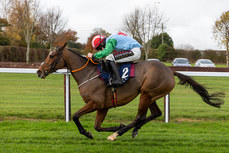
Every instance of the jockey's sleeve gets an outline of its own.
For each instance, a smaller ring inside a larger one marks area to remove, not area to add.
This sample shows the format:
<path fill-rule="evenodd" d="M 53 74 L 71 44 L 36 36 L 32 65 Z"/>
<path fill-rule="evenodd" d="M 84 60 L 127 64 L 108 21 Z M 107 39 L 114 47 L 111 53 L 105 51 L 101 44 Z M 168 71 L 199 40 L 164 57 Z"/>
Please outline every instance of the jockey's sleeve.
<path fill-rule="evenodd" d="M 98 52 L 93 55 L 93 57 L 98 58 L 98 59 L 103 58 L 109 55 L 114 49 L 117 43 L 116 39 L 110 39 L 106 44 L 105 49 L 103 49 L 103 50 Z"/>

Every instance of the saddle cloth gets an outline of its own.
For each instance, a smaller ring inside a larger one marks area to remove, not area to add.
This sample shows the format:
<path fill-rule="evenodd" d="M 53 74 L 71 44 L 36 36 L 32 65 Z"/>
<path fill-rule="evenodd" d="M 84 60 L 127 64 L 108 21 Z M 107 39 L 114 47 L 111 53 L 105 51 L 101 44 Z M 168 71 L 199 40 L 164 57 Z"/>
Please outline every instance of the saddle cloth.
<path fill-rule="evenodd" d="M 135 65 L 131 62 L 127 63 L 118 63 L 118 69 L 123 82 L 124 83 L 131 77 L 135 77 L 134 66 Z M 100 78 L 105 81 L 106 86 L 107 85 L 109 84 L 110 75 L 111 74 L 103 69 L 102 68 L 101 64 L 98 64 L 98 73 L 100 74 Z"/>

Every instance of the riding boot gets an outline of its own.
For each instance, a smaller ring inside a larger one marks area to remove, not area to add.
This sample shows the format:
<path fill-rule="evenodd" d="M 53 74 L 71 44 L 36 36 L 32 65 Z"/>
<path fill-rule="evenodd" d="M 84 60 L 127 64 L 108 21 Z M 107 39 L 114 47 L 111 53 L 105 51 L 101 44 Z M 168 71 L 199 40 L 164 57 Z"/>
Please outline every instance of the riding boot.
<path fill-rule="evenodd" d="M 111 84 L 112 82 L 112 86 L 119 86 L 123 85 L 123 82 L 121 78 L 117 67 L 114 61 L 110 61 L 108 62 L 113 73 L 112 77 L 113 75 L 112 79 Z"/>

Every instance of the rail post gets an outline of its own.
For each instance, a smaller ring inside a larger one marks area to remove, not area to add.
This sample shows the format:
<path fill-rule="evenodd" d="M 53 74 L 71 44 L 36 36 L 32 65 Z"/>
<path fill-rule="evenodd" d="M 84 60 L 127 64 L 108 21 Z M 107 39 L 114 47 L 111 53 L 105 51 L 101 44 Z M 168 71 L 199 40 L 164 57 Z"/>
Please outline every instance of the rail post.
<path fill-rule="evenodd" d="M 71 105 L 70 90 L 70 75 L 71 74 L 67 73 L 65 74 L 64 75 L 64 95 L 65 111 L 65 121 L 68 122 L 71 120 Z"/>
<path fill-rule="evenodd" d="M 168 95 L 164 96 L 164 122 L 167 123 L 169 122 L 170 118 L 170 94 L 166 94 Z"/>

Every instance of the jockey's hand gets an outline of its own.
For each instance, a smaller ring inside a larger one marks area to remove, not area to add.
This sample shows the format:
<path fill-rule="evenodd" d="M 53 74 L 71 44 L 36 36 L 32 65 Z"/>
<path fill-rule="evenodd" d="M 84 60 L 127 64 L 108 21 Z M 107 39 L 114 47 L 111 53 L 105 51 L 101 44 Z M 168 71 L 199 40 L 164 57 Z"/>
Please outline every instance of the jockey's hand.
<path fill-rule="evenodd" d="M 93 56 L 93 54 L 92 53 L 88 53 L 87 57 L 90 58 L 94 57 Z"/>

